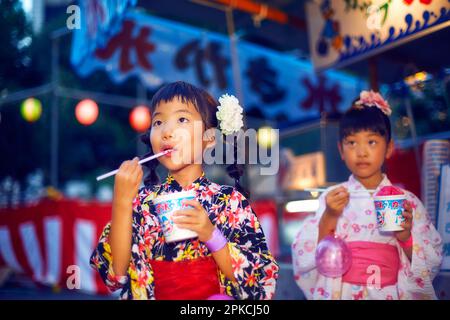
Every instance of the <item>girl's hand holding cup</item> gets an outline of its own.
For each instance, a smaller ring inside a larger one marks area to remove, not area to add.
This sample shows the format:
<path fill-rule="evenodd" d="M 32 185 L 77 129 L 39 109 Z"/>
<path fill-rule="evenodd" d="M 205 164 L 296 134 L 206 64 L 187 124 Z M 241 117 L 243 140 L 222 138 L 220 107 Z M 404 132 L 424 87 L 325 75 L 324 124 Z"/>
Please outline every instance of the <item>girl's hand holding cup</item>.
<path fill-rule="evenodd" d="M 202 206 L 197 200 L 184 200 L 183 203 L 185 205 L 191 206 L 192 208 L 180 210 L 173 214 L 175 224 L 180 228 L 188 229 L 197 233 L 200 241 L 204 242 L 208 241 L 211 237 L 214 230 L 214 226 L 211 222 L 207 213 Z"/>
<path fill-rule="evenodd" d="M 404 219 L 405 220 L 401 223 L 401 227 L 405 230 L 400 231 L 396 231 L 395 234 L 397 239 L 404 242 L 408 240 L 410 238 L 411 234 L 412 226 L 413 214 L 413 210 L 410 202 L 405 200 L 403 207 L 404 209 L 402 215 Z"/>

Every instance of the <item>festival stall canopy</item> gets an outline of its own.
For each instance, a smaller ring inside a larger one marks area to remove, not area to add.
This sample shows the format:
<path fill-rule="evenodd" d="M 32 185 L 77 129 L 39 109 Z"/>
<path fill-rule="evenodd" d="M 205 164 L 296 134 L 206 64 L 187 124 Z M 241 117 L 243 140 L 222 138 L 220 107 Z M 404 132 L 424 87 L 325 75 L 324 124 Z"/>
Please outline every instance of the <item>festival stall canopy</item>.
<path fill-rule="evenodd" d="M 97 42 L 97 48 L 80 60 L 79 53 L 90 39 L 88 34 L 82 29 L 74 31 L 71 60 L 75 70 L 81 77 L 86 77 L 99 70 L 105 71 L 115 83 L 121 83 L 132 77 L 136 77 L 150 89 L 156 90 L 163 83 L 180 80 L 184 80 L 205 88 L 217 97 L 224 93 L 230 93 L 241 97 L 246 111 L 257 110 L 267 118 L 293 121 L 319 117 L 323 111 L 331 113 L 345 110 L 361 89 L 367 84 L 360 79 L 342 72 L 330 71 L 317 75 L 311 63 L 289 54 L 285 54 L 244 41 L 237 41 L 237 55 L 233 57 L 230 37 L 129 9 L 125 12 L 120 26 L 115 34 Z M 236 77 L 241 80 L 241 86 L 236 82 Z M 233 66 L 238 73 L 233 75 Z M 234 67 L 233 58 L 237 56 Z"/>
<path fill-rule="evenodd" d="M 306 2 L 310 53 L 316 69 L 324 69 L 334 67 L 341 67 L 390 49 L 450 26 L 450 2 L 443 0 L 422 0 L 388 1 L 382 0 L 368 1 L 354 1 L 323 0 Z"/>

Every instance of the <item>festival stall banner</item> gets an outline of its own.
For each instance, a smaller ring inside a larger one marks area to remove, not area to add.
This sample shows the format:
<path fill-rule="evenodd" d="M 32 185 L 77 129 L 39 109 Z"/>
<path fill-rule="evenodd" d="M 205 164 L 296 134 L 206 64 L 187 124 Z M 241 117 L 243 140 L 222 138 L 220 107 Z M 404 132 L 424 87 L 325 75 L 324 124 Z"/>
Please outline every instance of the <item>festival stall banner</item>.
<path fill-rule="evenodd" d="M 133 7 L 137 4 L 137 0 L 78 0 L 77 4 L 80 11 L 79 19 L 80 23 L 79 27 L 74 34 L 73 40 L 78 50 L 72 52 L 72 61 L 77 64 L 85 60 L 95 51 L 98 46 L 104 46 L 106 40 L 115 34 L 120 28 L 123 17 L 128 8 Z"/>
<path fill-rule="evenodd" d="M 111 204 L 104 204 L 92 202 L 86 203 L 73 200 L 61 200 L 55 201 L 46 199 L 35 205 L 23 206 L 17 208 L 0 210 L 0 267 L 7 266 L 16 272 L 25 274 L 38 283 L 70 290 L 80 290 L 86 293 L 99 294 L 106 294 L 110 293 L 102 281 L 98 273 L 89 265 L 91 255 L 96 246 L 103 228 L 110 219 L 111 215 Z"/>
<path fill-rule="evenodd" d="M 332 67 L 340 67 L 381 52 L 436 31 L 450 25 L 450 1 L 445 0 L 320 0 L 318 1 L 309 1 L 306 6 L 310 51 L 315 68 L 320 70 Z M 446 38 L 441 41 L 448 41 Z"/>
<path fill-rule="evenodd" d="M 115 83 L 120 83 L 131 77 L 136 77 L 150 89 L 155 90 L 164 83 L 182 80 L 204 88 L 216 97 L 226 93 L 237 95 L 233 79 L 231 50 L 229 37 L 197 28 L 144 14 L 135 10 L 127 10 L 124 15 L 120 30 L 104 42 L 105 46 L 100 46 L 87 58 L 83 60 L 75 59 L 76 54 L 84 45 L 84 41 L 77 41 L 78 30 L 75 31 L 72 47 L 72 62 L 74 69 L 80 76 L 85 77 L 99 70 L 106 72 Z M 253 110 L 259 111 L 268 118 L 289 120 L 293 121 L 319 117 L 322 112 L 338 112 L 346 110 L 361 89 L 365 88 L 366 83 L 360 79 L 340 72 L 328 71 L 317 76 L 310 61 L 303 61 L 291 55 L 277 52 L 240 40 L 237 43 L 237 53 L 238 71 L 241 79 L 242 99 L 241 103 L 246 111 Z"/>

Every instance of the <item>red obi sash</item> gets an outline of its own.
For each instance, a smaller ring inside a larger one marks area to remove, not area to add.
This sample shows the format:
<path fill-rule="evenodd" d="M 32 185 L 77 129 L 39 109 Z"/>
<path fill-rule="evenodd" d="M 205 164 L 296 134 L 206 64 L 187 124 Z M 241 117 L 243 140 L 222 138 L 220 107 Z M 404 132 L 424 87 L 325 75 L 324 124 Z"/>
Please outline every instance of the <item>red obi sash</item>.
<path fill-rule="evenodd" d="M 383 287 L 397 284 L 398 273 L 400 265 L 400 259 L 398 250 L 395 246 L 386 244 L 364 241 L 355 241 L 347 243 L 352 255 L 352 264 L 349 270 L 343 275 L 342 280 L 344 282 L 353 284 L 366 286 L 371 285 L 375 287 Z"/>
<path fill-rule="evenodd" d="M 158 300 L 206 300 L 212 295 L 220 293 L 220 286 L 218 276 L 218 268 L 213 258 L 211 256 L 207 257 L 177 262 L 171 261 L 164 261 L 150 260 L 154 275 L 155 286 L 154 287 L 155 298 Z"/>

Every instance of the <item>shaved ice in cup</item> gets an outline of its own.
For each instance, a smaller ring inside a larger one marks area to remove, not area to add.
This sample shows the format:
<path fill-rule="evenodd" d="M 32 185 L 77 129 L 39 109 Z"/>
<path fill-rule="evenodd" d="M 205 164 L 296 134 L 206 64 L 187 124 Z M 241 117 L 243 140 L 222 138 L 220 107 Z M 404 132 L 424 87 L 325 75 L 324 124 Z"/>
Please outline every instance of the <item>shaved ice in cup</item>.
<path fill-rule="evenodd" d="M 188 239 L 198 237 L 196 232 L 186 229 L 177 227 L 173 219 L 173 213 L 179 210 L 190 209 L 193 207 L 182 203 L 185 200 L 191 200 L 195 199 L 196 195 L 195 191 L 186 191 L 171 193 L 159 196 L 152 200 L 152 209 L 157 215 L 161 225 L 166 242 L 169 243 Z"/>
<path fill-rule="evenodd" d="M 403 206 L 406 199 L 404 192 L 400 189 L 393 186 L 383 186 L 374 196 L 374 202 L 377 218 L 377 224 L 380 231 L 399 231 L 404 230 L 401 224 L 404 220 L 403 213 L 404 209 Z"/>

